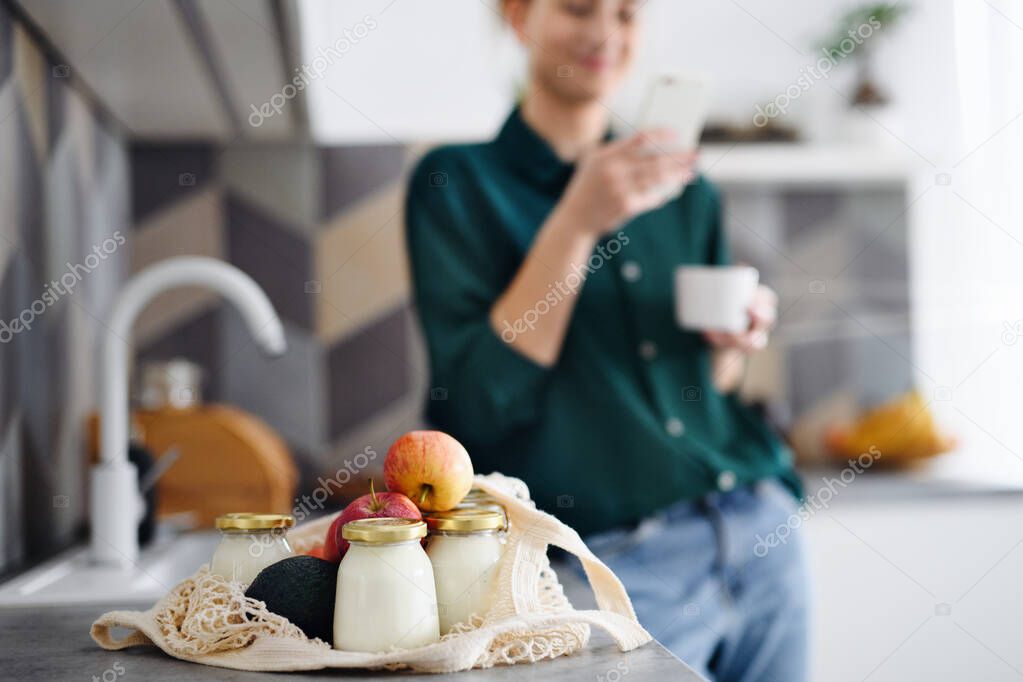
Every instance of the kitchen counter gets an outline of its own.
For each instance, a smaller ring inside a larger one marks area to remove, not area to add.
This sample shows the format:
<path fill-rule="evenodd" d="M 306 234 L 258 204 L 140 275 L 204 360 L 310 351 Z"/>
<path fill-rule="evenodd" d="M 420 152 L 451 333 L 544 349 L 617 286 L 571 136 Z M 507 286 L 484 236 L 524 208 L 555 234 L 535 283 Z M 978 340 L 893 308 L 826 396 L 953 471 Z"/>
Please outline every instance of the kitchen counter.
<path fill-rule="evenodd" d="M 89 634 L 91 624 L 101 613 L 121 608 L 140 608 L 113 604 L 109 606 L 76 606 L 0 609 L 0 655 L 5 679 L 47 680 L 92 679 L 107 682 L 142 680 L 149 682 L 175 681 L 187 679 L 249 681 L 277 679 L 306 680 L 314 679 L 458 680 L 462 682 L 487 682 L 499 680 L 613 680 L 628 676 L 636 680 L 656 679 L 698 682 L 703 679 L 655 641 L 624 655 L 603 632 L 594 629 L 590 646 L 579 654 L 541 663 L 426 677 L 422 675 L 352 670 L 333 670 L 300 674 L 255 673 L 198 665 L 171 658 L 155 647 L 137 647 L 119 651 L 105 651 L 93 642 Z"/>

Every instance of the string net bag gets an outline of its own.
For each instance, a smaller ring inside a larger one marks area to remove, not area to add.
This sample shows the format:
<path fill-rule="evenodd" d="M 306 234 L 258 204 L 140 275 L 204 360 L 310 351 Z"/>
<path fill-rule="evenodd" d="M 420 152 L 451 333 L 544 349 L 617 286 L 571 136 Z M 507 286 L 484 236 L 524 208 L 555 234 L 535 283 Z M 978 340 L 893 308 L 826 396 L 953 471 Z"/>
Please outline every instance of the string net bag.
<path fill-rule="evenodd" d="M 587 646 L 593 626 L 605 630 L 623 652 L 650 642 L 651 636 L 639 625 L 630 601 L 619 579 L 587 548 L 577 533 L 554 517 L 536 509 L 523 482 L 497 473 L 476 477 L 476 485 L 504 506 L 510 524 L 495 579 L 493 604 L 487 614 L 475 614 L 432 645 L 373 653 L 334 650 L 327 641 L 307 638 L 300 629 L 285 618 L 268 610 L 263 602 L 245 596 L 243 585 L 211 574 L 205 565 L 145 611 L 111 611 L 93 622 L 91 634 L 96 643 L 107 651 L 152 644 L 175 658 L 208 665 L 252 671 L 295 671 L 331 668 L 408 669 L 423 672 L 449 672 L 502 665 L 533 663 L 570 654 Z M 575 610 L 568 599 L 546 554 L 552 544 L 579 558 L 598 605 L 596 610 Z M 336 514 L 297 526 L 288 537 L 297 554 L 306 552 L 321 542 Z M 129 634 L 115 639 L 114 628 L 127 628 Z"/>

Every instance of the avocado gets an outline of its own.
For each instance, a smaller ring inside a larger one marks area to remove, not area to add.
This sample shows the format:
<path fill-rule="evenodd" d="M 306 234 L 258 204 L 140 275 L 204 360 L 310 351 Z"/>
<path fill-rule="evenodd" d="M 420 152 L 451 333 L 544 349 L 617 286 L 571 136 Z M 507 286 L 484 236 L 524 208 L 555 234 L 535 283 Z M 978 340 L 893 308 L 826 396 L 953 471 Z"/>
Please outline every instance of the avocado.
<path fill-rule="evenodd" d="M 307 637 L 320 639 L 327 643 L 332 643 L 337 571 L 337 564 L 311 556 L 300 555 L 281 560 L 265 568 L 259 573 L 246 591 L 246 596 L 264 602 L 267 609 L 286 618 L 304 632 Z"/>

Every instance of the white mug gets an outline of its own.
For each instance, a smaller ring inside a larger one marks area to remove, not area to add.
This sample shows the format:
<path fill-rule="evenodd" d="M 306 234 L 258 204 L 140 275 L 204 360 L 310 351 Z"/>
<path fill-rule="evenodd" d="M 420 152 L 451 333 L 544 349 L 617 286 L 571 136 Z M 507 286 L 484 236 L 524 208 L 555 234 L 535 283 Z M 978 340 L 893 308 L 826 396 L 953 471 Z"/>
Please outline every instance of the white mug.
<path fill-rule="evenodd" d="M 694 331 L 719 331 L 739 333 L 748 329 L 750 322 L 748 310 L 753 300 L 759 280 L 759 270 L 750 266 L 702 266 L 682 265 L 675 270 L 676 320 L 682 328 Z"/>

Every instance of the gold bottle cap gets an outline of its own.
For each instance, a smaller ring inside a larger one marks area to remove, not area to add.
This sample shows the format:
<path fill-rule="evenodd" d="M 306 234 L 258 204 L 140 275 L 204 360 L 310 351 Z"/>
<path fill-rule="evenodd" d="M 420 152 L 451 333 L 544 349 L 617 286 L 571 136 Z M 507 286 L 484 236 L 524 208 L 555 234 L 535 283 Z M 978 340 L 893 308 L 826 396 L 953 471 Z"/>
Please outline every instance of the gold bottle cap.
<path fill-rule="evenodd" d="M 422 521 L 412 519 L 384 517 L 361 519 L 349 522 L 342 527 L 342 536 L 345 540 L 372 543 L 392 543 L 418 539 L 426 536 L 427 532 L 426 524 Z"/>
<path fill-rule="evenodd" d="M 215 528 L 225 530 L 267 530 L 277 528 L 291 528 L 296 524 L 293 516 L 286 514 L 252 513 L 242 512 L 225 514 L 216 518 Z"/>
<path fill-rule="evenodd" d="M 426 524 L 433 530 L 468 533 L 480 531 L 499 530 L 503 529 L 505 525 L 505 519 L 503 514 L 495 510 L 479 507 L 468 507 L 442 512 L 432 512 L 425 517 Z"/>

